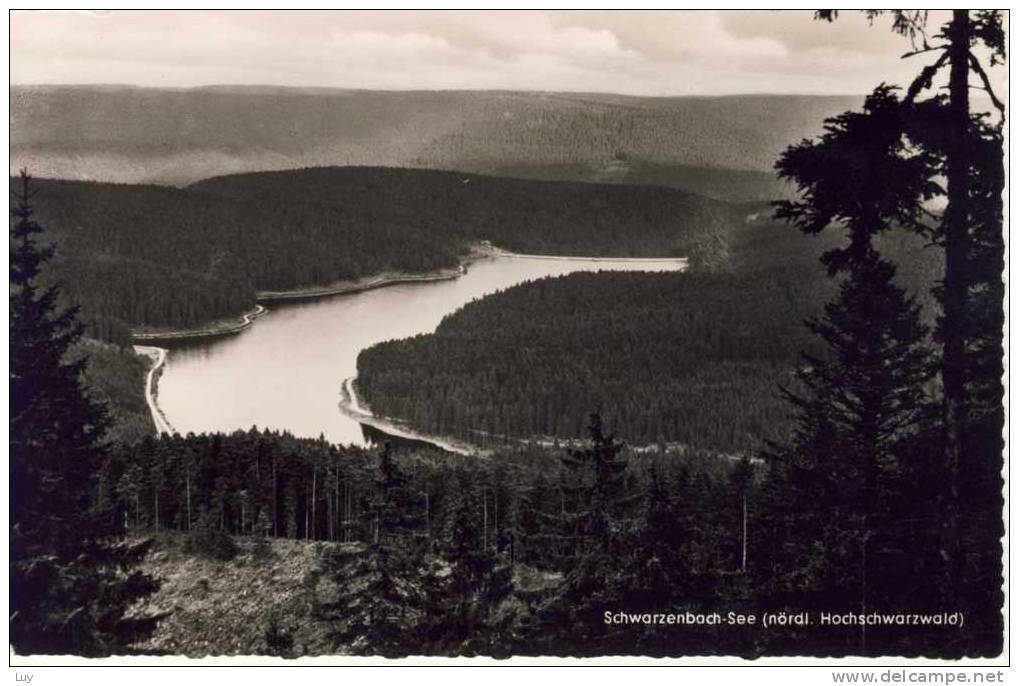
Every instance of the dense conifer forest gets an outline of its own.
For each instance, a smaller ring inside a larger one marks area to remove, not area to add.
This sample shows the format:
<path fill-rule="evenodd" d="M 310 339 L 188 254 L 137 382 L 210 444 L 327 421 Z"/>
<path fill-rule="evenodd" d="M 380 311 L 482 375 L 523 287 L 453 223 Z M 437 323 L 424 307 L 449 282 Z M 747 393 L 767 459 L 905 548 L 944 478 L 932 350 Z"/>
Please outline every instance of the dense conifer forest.
<path fill-rule="evenodd" d="M 272 568 L 283 549 L 273 541 L 285 538 L 315 544 L 312 562 L 295 582 L 300 602 L 277 612 L 245 610 L 245 627 L 218 637 L 194 614 L 165 620 L 177 632 L 142 649 L 156 650 L 172 638 L 175 652 L 258 653 L 292 657 L 319 653 L 508 655 L 695 654 L 956 654 L 995 650 L 995 625 L 973 614 L 965 631 L 949 625 L 869 627 L 865 639 L 859 625 L 773 625 L 770 629 L 730 621 L 729 612 L 763 619 L 765 613 L 810 614 L 816 624 L 822 613 L 852 613 L 858 609 L 851 593 L 852 569 L 804 577 L 800 545 L 809 545 L 810 536 L 791 533 L 807 525 L 782 497 L 788 485 L 772 483 L 762 463 L 718 459 L 713 453 L 693 450 L 626 450 L 596 418 L 589 418 L 588 439 L 577 449 L 522 448 L 498 451 L 491 459 L 465 458 L 419 448 L 406 452 L 348 447 L 266 431 L 150 439 L 111 450 L 95 481 L 102 518 L 133 536 L 156 536 L 163 550 L 179 548 L 221 570 Z M 871 601 L 891 612 L 931 611 L 926 585 L 906 583 L 898 573 L 872 582 Z M 668 625 L 650 625 L 617 617 L 663 612 L 721 619 Z M 897 539 L 898 551 L 926 564 L 931 552 Z M 208 580 L 194 579 L 192 593 L 208 594 Z M 787 534 L 776 547 L 775 530 Z"/>
<path fill-rule="evenodd" d="M 819 253 L 835 244 L 830 236 L 816 239 L 796 235 L 781 225 L 765 220 L 743 225 L 730 233 L 726 257 L 713 266 L 700 265 L 686 273 L 582 273 L 524 284 L 474 302 L 445 319 L 434 334 L 383 343 L 361 352 L 357 387 L 376 413 L 404 419 L 415 427 L 481 444 L 498 443 L 500 437 L 520 438 L 541 437 L 576 438 L 584 435 L 585 403 L 613 417 L 621 433 L 637 444 L 680 443 L 732 453 L 760 449 L 766 440 L 785 436 L 794 422 L 777 388 L 792 383 L 800 350 L 823 354 L 804 323 L 834 291 L 836 285 L 818 262 Z M 885 248 L 908 266 L 899 276 L 914 293 L 927 293 L 938 274 L 939 251 L 909 237 L 885 239 Z"/>
<path fill-rule="evenodd" d="M 333 168 L 225 177 L 200 183 L 188 189 L 40 180 L 37 185 L 40 222 L 48 229 L 45 238 L 59 246 L 45 276 L 64 285 L 64 298 L 79 305 L 90 335 L 126 344 L 129 329 L 142 326 L 187 328 L 242 314 L 254 305 L 255 293 L 329 284 L 386 272 L 423 272 L 455 266 L 472 242 L 488 240 L 505 249 L 531 253 L 653 256 L 689 254 L 696 243 L 722 231 L 735 215 L 728 205 L 674 190 L 523 181 L 441 172 L 359 168 Z"/>
<path fill-rule="evenodd" d="M 77 347 L 72 349 L 70 357 L 85 358 L 86 365 L 83 375 L 83 382 L 92 398 L 106 406 L 110 414 L 110 425 L 105 434 L 105 440 L 109 442 L 135 442 L 153 434 L 153 425 L 149 408 L 145 398 L 145 382 L 151 362 L 148 358 L 135 353 L 129 348 L 118 346 L 93 339 L 84 339 Z"/>
<path fill-rule="evenodd" d="M 128 532 L 181 535 L 192 553 L 227 562 L 254 541 L 271 558 L 271 540 L 285 538 L 320 543 L 317 564 L 302 583 L 312 588 L 313 609 L 301 619 L 335 639 L 325 649 L 375 653 L 568 654 L 620 648 L 637 636 L 636 651 L 669 651 L 658 632 L 630 627 L 627 638 L 606 628 L 595 605 L 567 608 L 557 594 L 589 573 L 580 566 L 597 541 L 591 532 L 593 517 L 603 517 L 617 558 L 615 574 L 639 574 L 652 555 L 668 553 L 682 559 L 684 579 L 659 599 L 662 603 L 685 587 L 702 589 L 674 607 L 698 612 L 712 605 L 724 588 L 748 587 L 742 574 L 744 498 L 753 487 L 755 469 L 748 463 L 721 461 L 697 451 L 616 455 L 620 469 L 611 484 L 611 503 L 591 506 L 597 483 L 594 451 L 610 447 L 606 436 L 573 454 L 539 448 L 505 451 L 485 460 L 420 449 L 395 454 L 386 448 L 369 450 L 253 429 L 229 434 L 165 437 L 113 448 L 95 479 L 103 517 Z M 717 646 L 752 653 L 760 649 L 744 630 L 694 627 L 671 638 L 713 653 Z M 550 620 L 567 609 L 591 635 L 591 643 L 568 637 L 567 624 L 553 631 Z M 261 641 L 271 622 L 265 615 L 255 637 L 257 653 L 267 650 Z M 620 595 L 619 609 L 638 609 Z M 598 603 L 583 590 L 577 598 Z M 350 582 L 364 574 L 365 585 Z M 369 616 L 389 619 L 370 623 Z"/>

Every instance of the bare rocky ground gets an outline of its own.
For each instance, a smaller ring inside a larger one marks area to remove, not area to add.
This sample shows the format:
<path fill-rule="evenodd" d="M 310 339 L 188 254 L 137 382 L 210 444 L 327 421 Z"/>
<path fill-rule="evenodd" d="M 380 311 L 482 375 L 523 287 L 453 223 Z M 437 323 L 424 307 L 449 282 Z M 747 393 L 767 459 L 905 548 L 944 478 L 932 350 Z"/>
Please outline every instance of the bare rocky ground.
<path fill-rule="evenodd" d="M 331 544 L 283 539 L 234 538 L 239 552 L 230 560 L 222 560 L 187 551 L 185 534 L 164 532 L 159 534 L 141 569 L 162 582 L 159 590 L 132 609 L 132 613 L 143 615 L 168 613 L 149 640 L 137 646 L 142 652 L 189 657 L 273 655 L 272 647 L 267 644 L 267 631 L 273 623 L 292 639 L 293 645 L 288 657 L 344 654 L 334 647 L 328 636 L 329 626 L 313 619 L 312 609 L 315 597 L 328 597 L 335 586 L 322 572 L 320 561 L 322 550 Z M 535 601 L 561 581 L 560 576 L 517 565 L 514 571 L 515 596 L 502 611 L 522 610 L 529 601 Z"/>
<path fill-rule="evenodd" d="M 183 535 L 161 534 L 143 565 L 144 571 L 161 581 L 160 590 L 133 610 L 139 613 L 170 613 L 160 624 L 155 633 L 140 649 L 191 657 L 269 654 L 265 633 L 273 620 L 293 637 L 295 654 L 321 654 L 330 652 L 323 627 L 310 620 L 314 589 L 319 584 L 318 563 L 320 544 L 282 539 L 266 540 L 261 545 L 254 539 L 236 538 L 239 553 L 230 561 L 219 560 L 187 552 Z"/>

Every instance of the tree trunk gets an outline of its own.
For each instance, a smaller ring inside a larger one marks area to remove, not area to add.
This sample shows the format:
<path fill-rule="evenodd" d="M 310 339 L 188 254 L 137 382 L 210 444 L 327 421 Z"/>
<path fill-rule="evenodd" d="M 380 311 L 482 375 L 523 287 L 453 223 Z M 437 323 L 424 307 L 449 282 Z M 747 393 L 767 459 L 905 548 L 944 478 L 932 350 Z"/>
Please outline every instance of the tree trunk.
<path fill-rule="evenodd" d="M 968 231 L 970 191 L 969 185 L 969 107 L 968 64 L 971 29 L 968 10 L 953 10 L 953 18 L 950 28 L 950 68 L 949 89 L 952 148 L 948 151 L 946 176 L 948 201 L 942 224 L 945 249 L 945 265 L 942 333 L 943 356 L 942 365 L 945 466 L 947 485 L 944 540 L 942 552 L 947 568 L 943 581 L 943 590 L 946 600 L 952 598 L 957 589 L 959 552 L 960 507 L 958 482 L 960 469 L 962 434 L 966 423 L 965 364 L 967 282 L 967 266 L 970 240 Z"/>
<path fill-rule="evenodd" d="M 861 615 L 865 615 L 868 610 L 867 598 L 868 570 L 868 566 L 867 549 L 869 537 L 869 532 L 867 528 L 869 525 L 868 520 L 865 516 L 863 527 L 863 535 L 861 541 L 861 574 L 860 609 Z M 866 644 L 867 642 L 866 623 L 861 623 L 860 630 L 860 649 L 862 654 L 866 655 L 867 648 Z"/>
<path fill-rule="evenodd" d="M 345 481 L 345 499 L 344 508 L 345 512 L 344 519 L 344 541 L 349 543 L 351 541 L 350 520 L 353 514 L 352 500 L 354 493 L 353 489 L 349 483 Z"/>
<path fill-rule="evenodd" d="M 349 542 L 349 527 L 348 523 L 349 505 L 349 484 L 347 478 L 345 476 L 343 487 L 343 504 L 341 511 L 340 519 L 342 530 L 342 539 L 344 543 Z"/>
<path fill-rule="evenodd" d="M 741 563 L 740 567 L 741 573 L 746 573 L 747 565 L 747 560 L 748 542 L 747 538 L 748 528 L 748 500 L 745 492 L 742 499 L 742 530 L 741 553 Z"/>
<path fill-rule="evenodd" d="M 278 504 L 277 475 L 276 460 L 274 455 L 272 462 L 273 503 L 273 536 L 275 537 L 279 536 L 278 525 Z"/>
<path fill-rule="evenodd" d="M 316 516 L 316 503 L 317 481 L 317 469 L 313 466 L 313 473 L 311 497 L 310 511 L 311 515 L 310 520 L 310 527 L 308 537 L 311 540 L 315 540 Z"/>

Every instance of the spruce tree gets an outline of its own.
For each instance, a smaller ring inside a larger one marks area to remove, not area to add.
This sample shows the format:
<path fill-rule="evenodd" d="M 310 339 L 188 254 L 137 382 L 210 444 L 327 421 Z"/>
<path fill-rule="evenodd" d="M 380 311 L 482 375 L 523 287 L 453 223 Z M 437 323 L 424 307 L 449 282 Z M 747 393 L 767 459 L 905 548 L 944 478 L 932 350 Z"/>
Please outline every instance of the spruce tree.
<path fill-rule="evenodd" d="M 986 114 L 974 114 L 966 136 L 969 204 L 963 240 L 967 246 L 963 266 L 962 296 L 964 304 L 953 322 L 942 312 L 934 336 L 943 344 L 950 336 L 962 342 L 957 374 L 956 425 L 954 441 L 958 443 L 958 455 L 947 449 L 952 446 L 944 413 L 928 441 L 933 451 L 947 454 L 929 491 L 937 496 L 943 530 L 936 544 L 946 561 L 940 573 L 941 594 L 946 603 L 965 605 L 969 614 L 983 619 L 970 627 L 982 634 L 976 654 L 995 654 L 1001 650 L 1002 573 L 1000 540 L 1004 534 L 1001 515 L 1003 507 L 1001 472 L 1004 458 L 1004 281 L 1005 254 L 1003 220 L 1004 165 L 1002 127 Z M 947 161 L 957 146 L 947 98 L 936 97 L 915 105 L 908 121 L 909 138 L 938 156 L 937 173 L 947 174 Z M 943 226 L 934 226 L 928 239 L 949 250 L 948 237 Z M 949 282 L 939 283 L 934 292 L 941 303 L 949 296 Z"/>
<path fill-rule="evenodd" d="M 874 539 L 886 546 L 896 534 L 897 523 L 887 518 L 897 499 L 910 494 L 911 486 L 904 481 L 912 466 L 902 463 L 925 418 L 924 387 L 929 377 L 927 353 L 921 343 L 925 331 L 919 322 L 918 307 L 893 283 L 894 268 L 871 252 L 862 264 L 855 264 L 851 276 L 842 284 L 838 299 L 825 307 L 825 315 L 808 325 L 827 344 L 828 356 L 824 359 L 806 357 L 798 376 L 802 388 L 784 393 L 797 410 L 800 425 L 791 449 L 795 454 L 790 469 L 808 470 L 814 483 L 795 502 L 810 517 L 820 509 L 826 516 L 802 524 L 826 539 L 823 564 L 830 574 L 845 577 L 828 588 L 833 600 L 845 591 L 846 577 L 859 589 L 859 604 L 866 607 L 869 586 L 879 586 L 873 572 L 867 574 L 875 564 Z M 846 540 L 856 541 L 846 548 Z"/>
<path fill-rule="evenodd" d="M 448 573 L 433 600 L 436 620 L 433 635 L 445 649 L 455 654 L 491 654 L 501 648 L 498 641 L 499 632 L 513 618 L 509 613 L 499 614 L 499 606 L 512 592 L 512 567 L 489 547 L 484 546 L 475 499 L 478 495 L 465 479 L 452 498 L 450 517 L 446 527 L 441 555 L 448 566 Z"/>
<path fill-rule="evenodd" d="M 561 641 L 577 654 L 597 654 L 606 649 L 613 637 L 603 621 L 603 611 L 620 607 L 621 596 L 626 586 L 621 570 L 622 542 L 617 533 L 619 526 L 618 515 L 628 461 L 620 456 L 623 446 L 613 435 L 605 433 L 602 418 L 597 412 L 590 415 L 590 447 L 570 450 L 561 460 L 564 474 L 563 495 L 571 497 L 574 510 L 561 517 L 562 535 L 573 539 L 575 546 L 572 564 L 555 598 L 540 610 L 540 619 L 546 632 Z"/>
<path fill-rule="evenodd" d="M 929 413 L 925 387 L 931 375 L 925 328 L 920 322 L 919 307 L 894 281 L 895 267 L 875 251 L 871 239 L 895 222 L 916 225 L 920 220 L 922 202 L 933 194 L 930 155 L 909 149 L 904 138 L 899 103 L 891 88 L 881 87 L 868 98 L 862 113 L 848 113 L 827 121 L 826 132 L 818 141 L 804 141 L 788 150 L 777 165 L 781 175 L 798 183 L 803 201 L 778 203 L 778 214 L 812 234 L 836 224 L 848 230 L 848 245 L 828 252 L 823 259 L 832 274 L 844 276 L 837 299 L 825 306 L 824 315 L 808 322 L 808 327 L 825 343 L 826 353 L 820 357 L 806 356 L 797 375 L 799 388 L 783 390 L 797 415 L 798 427 L 792 441 L 770 454 L 779 466 L 778 482 L 800 490 L 785 494 L 800 509 L 791 532 L 798 544 L 786 551 L 784 576 L 796 578 L 794 586 L 821 607 L 838 607 L 861 612 L 884 607 L 909 588 L 901 588 L 889 562 L 904 552 L 923 557 L 926 550 L 910 549 L 916 543 L 903 536 L 902 518 L 923 513 L 902 513 L 902 497 L 917 495 L 907 476 L 917 474 L 909 446 L 919 434 Z M 852 645 L 866 649 L 866 633 L 844 639 Z"/>
<path fill-rule="evenodd" d="M 935 362 L 940 376 L 941 415 L 927 445 L 942 456 L 935 485 L 942 528 L 940 540 L 935 543 L 945 562 L 939 573 L 942 603 L 959 606 L 961 601 L 974 601 L 968 614 L 982 618 L 969 624 L 983 632 L 968 654 L 995 655 L 1002 649 L 1001 592 L 1001 475 L 1004 446 L 1003 372 L 1004 256 L 1002 197 L 1004 189 L 1003 136 L 1006 108 L 995 91 L 988 69 L 1006 63 L 1007 15 L 1001 10 L 955 9 L 945 24 L 931 31 L 926 10 L 892 10 L 893 30 L 911 39 L 915 49 L 903 56 L 929 60 L 907 89 L 903 104 L 904 126 L 913 142 L 935 158 L 934 172 L 944 183 L 945 210 L 928 225 L 913 227 L 944 250 L 944 275 L 934 292 L 942 308 L 934 336 L 941 348 Z M 970 92 L 981 90 L 998 113 L 995 121 L 979 110 Z M 838 11 L 821 10 L 817 17 L 833 22 Z M 947 88 L 941 89 L 938 75 L 947 72 Z M 866 10 L 870 19 L 884 11 Z M 960 595 L 964 588 L 982 591 Z M 929 90 L 937 93 L 921 101 Z"/>
<path fill-rule="evenodd" d="M 10 632 L 12 648 L 20 654 L 67 653 L 93 656 L 121 652 L 153 630 L 157 618 L 125 619 L 125 612 L 133 602 L 155 591 L 154 581 L 135 570 L 149 544 L 130 545 L 117 540 L 122 531 L 97 498 L 98 478 L 105 459 L 102 438 L 108 422 L 105 408 L 90 399 L 80 383 L 86 360 L 70 360 L 68 350 L 81 338 L 83 329 L 73 308 L 58 311 L 59 289 L 41 287 L 37 281 L 44 263 L 53 255 L 53 249 L 36 243 L 42 229 L 34 220 L 29 176 L 23 171 L 13 191 L 10 262 L 10 571 L 11 585 Z"/>
<path fill-rule="evenodd" d="M 432 570 L 417 563 L 422 552 L 407 533 L 408 514 L 407 479 L 398 466 L 388 442 L 380 453 L 372 499 L 367 514 L 369 543 L 330 548 L 324 553 L 323 566 L 336 584 L 337 592 L 333 598 L 317 601 L 315 610 L 317 617 L 331 625 L 330 635 L 337 649 L 363 654 L 379 654 L 392 658 L 422 651 L 422 642 L 427 630 L 429 602 L 433 580 Z"/>
<path fill-rule="evenodd" d="M 590 447 L 569 450 L 567 454 L 560 458 L 564 471 L 569 477 L 563 486 L 567 494 L 573 497 L 577 510 L 569 515 L 567 521 L 581 542 L 581 549 L 605 552 L 609 549 L 613 536 L 613 512 L 616 508 L 628 461 L 620 456 L 623 446 L 612 434 L 605 435 L 601 414 L 591 413 L 588 430 L 590 437 Z"/>

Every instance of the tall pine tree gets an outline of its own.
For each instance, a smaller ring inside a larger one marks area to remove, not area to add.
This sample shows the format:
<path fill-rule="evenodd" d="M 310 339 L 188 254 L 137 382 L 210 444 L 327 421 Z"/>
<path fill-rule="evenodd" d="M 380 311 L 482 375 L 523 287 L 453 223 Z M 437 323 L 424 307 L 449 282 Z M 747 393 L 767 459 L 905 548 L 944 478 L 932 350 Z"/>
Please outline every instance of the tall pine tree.
<path fill-rule="evenodd" d="M 484 488 L 479 492 L 471 487 L 469 479 L 463 478 L 451 499 L 449 516 L 442 547 L 442 555 L 448 567 L 448 573 L 432 599 L 436 619 L 432 637 L 453 654 L 490 654 L 508 647 L 499 645 L 498 635 L 513 618 L 509 613 L 500 613 L 500 604 L 511 595 L 512 587 L 512 567 L 493 550 L 493 546 L 486 546 L 482 528 L 478 526 L 480 518 L 476 501 L 485 496 Z"/>
<path fill-rule="evenodd" d="M 157 618 L 125 619 L 128 605 L 156 589 L 153 581 L 135 569 L 148 546 L 116 542 L 121 531 L 114 520 L 97 505 L 97 478 L 105 456 L 100 442 L 107 424 L 106 410 L 88 397 L 80 382 L 85 360 L 69 360 L 69 348 L 83 336 L 74 308 L 58 312 L 58 288 L 41 288 L 37 281 L 44 262 L 53 255 L 53 247 L 41 247 L 36 240 L 42 229 L 34 220 L 29 176 L 23 171 L 13 193 L 10 260 L 10 571 L 11 585 L 10 632 L 12 647 L 20 654 L 68 653 L 93 656 L 120 652 L 153 630 Z"/>
<path fill-rule="evenodd" d="M 621 593 L 626 584 L 620 565 L 623 554 L 618 518 L 628 460 L 620 456 L 623 446 L 612 434 L 606 434 L 600 413 L 592 413 L 589 426 L 590 446 L 580 449 L 573 449 L 561 458 L 565 478 L 561 487 L 563 496 L 569 496 L 572 512 L 563 512 L 560 520 L 563 532 L 574 544 L 571 568 L 564 580 L 557 596 L 539 611 L 539 619 L 548 637 L 576 647 L 576 654 L 599 654 L 613 639 L 603 620 L 603 611 L 620 606 Z"/>
<path fill-rule="evenodd" d="M 317 618 L 330 624 L 330 635 L 337 648 L 361 654 L 378 654 L 390 657 L 404 656 L 421 649 L 427 631 L 429 600 L 433 578 L 431 570 L 417 562 L 423 556 L 421 546 L 415 546 L 408 531 L 410 500 L 407 489 L 408 480 L 397 464 L 388 442 L 380 454 L 372 499 L 366 516 L 368 520 L 369 543 L 330 548 L 324 556 L 323 564 L 338 589 L 334 597 L 316 602 Z"/>
<path fill-rule="evenodd" d="M 945 562 L 938 575 L 943 604 L 957 606 L 981 620 L 969 624 L 983 636 L 970 650 L 972 655 L 996 655 L 1002 648 L 1001 584 L 1002 484 L 1004 411 L 1003 400 L 1004 243 L 1002 201 L 1004 188 L 1003 133 L 1006 111 L 995 90 L 990 69 L 1005 63 L 1007 42 L 1006 14 L 1000 10 L 956 9 L 942 26 L 931 29 L 927 10 L 891 10 L 894 31 L 910 38 L 915 49 L 903 56 L 929 60 L 910 85 L 903 103 L 903 123 L 913 142 L 936 159 L 935 171 L 944 183 L 945 210 L 929 226 L 915 227 L 944 250 L 944 278 L 934 291 L 942 307 L 935 334 L 941 350 L 936 362 L 939 372 L 941 417 L 928 442 L 942 456 L 935 489 L 943 528 L 936 545 Z M 998 113 L 996 120 L 979 111 L 980 103 L 970 95 L 980 90 Z M 838 11 L 822 10 L 817 17 L 833 22 Z M 947 88 L 940 89 L 939 77 L 947 72 Z M 870 19 L 886 11 L 866 10 Z M 937 93 L 923 101 L 921 97 L 930 90 Z"/>
<path fill-rule="evenodd" d="M 562 485 L 566 494 L 572 496 L 577 509 L 566 518 L 580 541 L 582 550 L 608 551 L 613 538 L 613 512 L 616 506 L 628 461 L 620 456 L 623 447 L 612 434 L 606 435 L 600 414 L 592 413 L 589 427 L 590 447 L 571 450 L 560 459 L 565 472 L 571 477 Z"/>
<path fill-rule="evenodd" d="M 928 154 L 910 150 L 904 139 L 899 102 L 890 88 L 880 87 L 868 98 L 862 113 L 847 113 L 828 121 L 825 134 L 818 141 L 805 141 L 787 150 L 777 165 L 781 175 L 798 183 L 803 201 L 778 203 L 778 214 L 811 234 L 839 224 L 848 231 L 848 243 L 822 257 L 832 274 L 844 276 L 837 299 L 825 307 L 824 315 L 807 324 L 827 345 L 824 357 L 806 357 L 798 374 L 799 389 L 783 391 L 798 415 L 798 428 L 791 442 L 770 455 L 777 463 L 775 481 L 797 491 L 785 495 L 796 504 L 796 527 L 783 527 L 797 538 L 785 560 L 785 575 L 795 578 L 793 587 L 820 608 L 843 608 L 848 611 L 888 610 L 908 587 L 894 570 L 903 557 L 923 557 L 928 551 L 915 548 L 916 540 L 904 534 L 906 521 L 924 517 L 926 512 L 902 512 L 903 498 L 917 495 L 909 477 L 916 474 L 911 447 L 930 412 L 925 390 L 931 370 L 918 306 L 894 281 L 895 267 L 875 251 L 871 239 L 895 222 L 916 225 L 922 216 L 922 203 L 937 191 L 930 180 L 931 162 Z M 832 643 L 832 650 L 869 649 L 865 630 L 854 636 L 841 636 Z"/>

